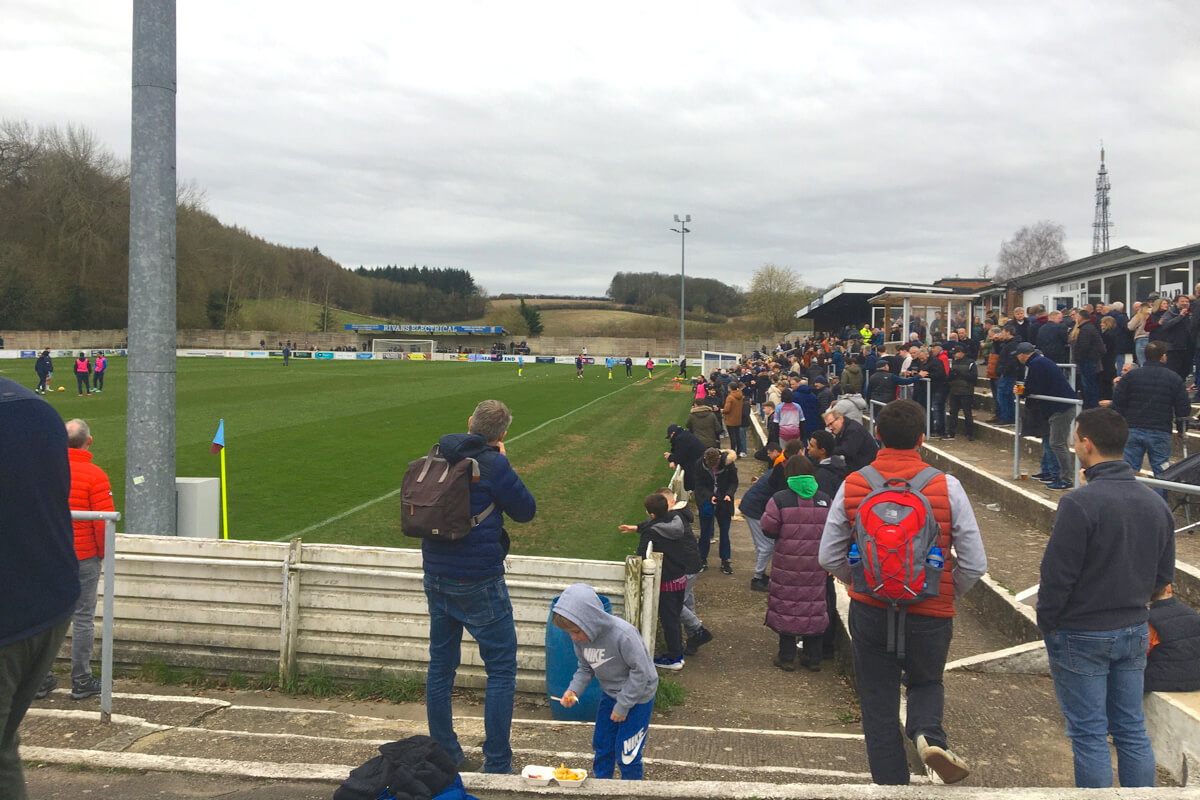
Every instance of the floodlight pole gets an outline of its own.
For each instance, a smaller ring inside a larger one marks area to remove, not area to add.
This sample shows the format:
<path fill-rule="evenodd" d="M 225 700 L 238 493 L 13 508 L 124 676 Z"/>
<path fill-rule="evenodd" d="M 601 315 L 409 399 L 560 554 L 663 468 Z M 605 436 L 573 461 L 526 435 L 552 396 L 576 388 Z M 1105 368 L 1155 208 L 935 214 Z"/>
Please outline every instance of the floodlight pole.
<path fill-rule="evenodd" d="M 685 328 L 684 324 L 685 320 L 684 302 L 685 298 L 685 242 L 686 234 L 691 230 L 684 226 L 691 221 L 690 214 L 686 215 L 683 220 L 676 213 L 673 220 L 681 226 L 670 230 L 681 234 L 681 289 L 680 312 L 680 345 L 679 350 L 681 363 L 683 361 L 685 352 Z"/>
<path fill-rule="evenodd" d="M 176 235 L 176 10 L 175 0 L 135 0 L 133 5 L 132 122 L 128 312 L 128 390 L 125 511 L 125 531 L 142 534 L 176 535 L 175 455 Z"/>

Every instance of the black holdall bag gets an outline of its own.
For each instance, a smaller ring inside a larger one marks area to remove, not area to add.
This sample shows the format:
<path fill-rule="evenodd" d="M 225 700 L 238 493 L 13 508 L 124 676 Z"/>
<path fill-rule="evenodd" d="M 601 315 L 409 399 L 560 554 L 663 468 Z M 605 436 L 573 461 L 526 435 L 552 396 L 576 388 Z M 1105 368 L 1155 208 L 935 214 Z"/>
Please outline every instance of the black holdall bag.
<path fill-rule="evenodd" d="M 403 477 L 401 491 L 402 504 L 401 529 L 403 534 L 410 537 L 446 541 L 460 540 L 495 510 L 495 503 L 490 504 L 480 514 L 472 516 L 470 512 L 470 486 L 481 479 L 478 461 L 472 458 L 465 458 L 451 465 L 441 453 L 439 445 L 435 445 L 426 456 L 410 462 Z"/>

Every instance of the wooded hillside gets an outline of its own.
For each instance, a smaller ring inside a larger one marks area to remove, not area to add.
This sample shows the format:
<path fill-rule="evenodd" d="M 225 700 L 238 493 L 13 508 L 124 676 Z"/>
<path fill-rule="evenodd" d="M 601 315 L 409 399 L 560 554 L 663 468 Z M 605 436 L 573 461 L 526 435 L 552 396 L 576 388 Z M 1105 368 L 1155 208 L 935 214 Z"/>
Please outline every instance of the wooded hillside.
<path fill-rule="evenodd" d="M 129 232 L 129 169 L 86 130 L 78 127 L 35 129 L 23 122 L 0 121 L 0 329 L 122 328 L 126 326 Z M 486 300 L 466 270 L 392 269 L 393 274 L 349 271 L 314 248 L 291 248 L 270 243 L 236 226 L 225 225 L 205 210 L 202 193 L 193 187 L 180 187 L 177 210 L 177 321 L 180 328 L 243 328 L 239 313 L 244 301 L 288 298 L 408 322 L 444 322 L 485 313 Z"/>

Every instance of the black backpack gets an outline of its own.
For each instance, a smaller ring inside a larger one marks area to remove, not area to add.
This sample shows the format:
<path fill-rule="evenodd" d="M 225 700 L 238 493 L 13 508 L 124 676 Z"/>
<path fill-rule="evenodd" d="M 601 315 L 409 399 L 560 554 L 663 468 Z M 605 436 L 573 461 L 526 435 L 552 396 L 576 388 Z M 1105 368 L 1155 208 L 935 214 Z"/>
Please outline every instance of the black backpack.
<path fill-rule="evenodd" d="M 426 456 L 410 462 L 402 479 L 401 496 L 402 501 L 401 528 L 403 534 L 410 537 L 447 541 L 462 539 L 496 509 L 492 502 L 478 515 L 470 515 L 470 486 L 481 479 L 478 461 L 472 458 L 464 458 L 452 465 L 441 453 L 439 445 L 435 445 Z"/>

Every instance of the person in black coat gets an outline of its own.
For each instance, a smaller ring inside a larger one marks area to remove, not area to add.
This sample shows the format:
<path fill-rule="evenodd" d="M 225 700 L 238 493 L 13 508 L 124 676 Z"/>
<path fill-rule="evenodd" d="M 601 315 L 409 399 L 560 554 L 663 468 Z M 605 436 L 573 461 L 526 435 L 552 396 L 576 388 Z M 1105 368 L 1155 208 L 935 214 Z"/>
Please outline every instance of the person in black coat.
<path fill-rule="evenodd" d="M 1069 331 L 1063 323 L 1062 312 L 1055 310 L 1048 315 L 1048 321 L 1038 327 L 1035 345 L 1046 357 L 1059 364 L 1067 363 L 1069 358 L 1068 341 Z"/>
<path fill-rule="evenodd" d="M 853 472 L 873 462 L 878 451 L 878 446 L 872 435 L 860 424 L 844 417 L 840 411 L 831 408 L 824 416 L 827 428 L 837 439 L 832 455 L 843 456 L 848 472 Z"/>
<path fill-rule="evenodd" d="M 1153 595 L 1149 610 L 1149 623 L 1151 631 L 1150 650 L 1147 656 L 1144 677 L 1144 691 L 1200 691 L 1200 614 L 1174 597 L 1172 587 L 1169 583 Z"/>
<path fill-rule="evenodd" d="M 833 434 L 826 430 L 818 430 L 811 435 L 807 448 L 807 455 L 814 465 L 814 474 L 819 491 L 833 498 L 849 473 L 845 460 L 842 456 L 834 454 L 836 440 Z"/>
<path fill-rule="evenodd" d="M 682 468 L 684 480 L 684 488 L 689 491 L 695 491 L 695 480 L 694 467 L 705 451 L 705 446 L 696 436 L 679 425 L 674 424 L 668 426 L 666 438 L 671 442 L 671 450 L 663 454 L 673 469 L 676 465 Z"/>

